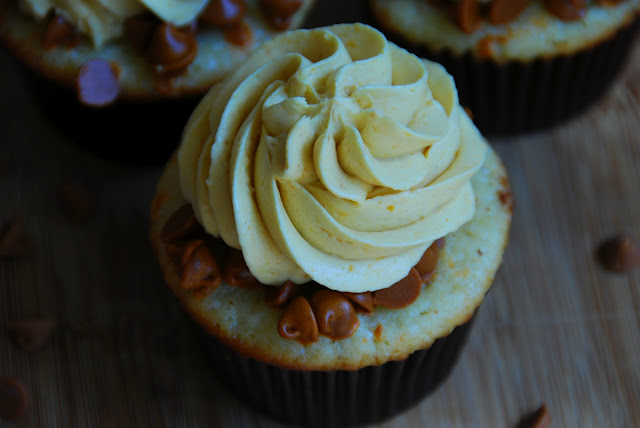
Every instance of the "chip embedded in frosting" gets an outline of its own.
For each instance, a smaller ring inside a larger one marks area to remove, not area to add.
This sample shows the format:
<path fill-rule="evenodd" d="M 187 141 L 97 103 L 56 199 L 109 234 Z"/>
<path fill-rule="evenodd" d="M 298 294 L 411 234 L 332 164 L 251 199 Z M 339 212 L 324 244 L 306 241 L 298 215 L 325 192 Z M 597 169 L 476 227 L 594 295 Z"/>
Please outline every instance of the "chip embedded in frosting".
<path fill-rule="evenodd" d="M 383 289 L 403 279 L 433 241 L 454 231 L 474 216 L 475 198 L 469 179 L 483 164 L 487 144 L 459 105 L 454 81 L 440 65 L 421 59 L 387 41 L 379 31 L 363 24 L 343 24 L 330 27 L 285 33 L 265 43 L 206 95 L 188 122 L 178 154 L 181 188 L 206 232 L 220 237 L 230 246 L 241 250 L 251 272 L 261 283 L 279 285 L 288 280 L 298 283 L 313 280 L 329 288 L 350 293 Z"/>

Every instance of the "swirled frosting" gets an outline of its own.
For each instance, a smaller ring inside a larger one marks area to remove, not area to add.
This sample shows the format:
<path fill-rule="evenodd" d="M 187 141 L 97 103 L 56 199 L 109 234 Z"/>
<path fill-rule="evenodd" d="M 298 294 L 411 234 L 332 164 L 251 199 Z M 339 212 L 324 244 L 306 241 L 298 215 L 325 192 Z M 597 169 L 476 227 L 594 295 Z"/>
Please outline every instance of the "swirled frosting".
<path fill-rule="evenodd" d="M 177 26 L 184 25 L 194 20 L 206 5 L 208 0 L 185 0 L 169 2 L 165 0 L 19 0 L 20 8 L 38 19 L 43 19 L 52 10 L 64 16 L 76 29 L 90 37 L 95 46 L 100 46 L 108 40 L 121 36 L 123 32 L 124 20 L 145 11 L 150 11 L 164 21 Z"/>
<path fill-rule="evenodd" d="M 220 237 L 230 246 L 241 250 L 251 273 L 263 284 L 279 285 L 288 280 L 301 284 L 311 279 L 334 290 L 357 292 L 386 288 L 405 277 L 433 241 L 457 229 L 474 215 L 475 199 L 470 179 L 483 163 L 487 144 L 460 106 L 454 82 L 441 66 L 417 57 L 387 41 L 379 31 L 361 24 L 345 24 L 323 28 L 285 33 L 263 44 L 240 66 L 210 90 L 193 113 L 185 129 L 178 156 L 182 193 L 192 205 L 198 220 L 209 234 Z"/>

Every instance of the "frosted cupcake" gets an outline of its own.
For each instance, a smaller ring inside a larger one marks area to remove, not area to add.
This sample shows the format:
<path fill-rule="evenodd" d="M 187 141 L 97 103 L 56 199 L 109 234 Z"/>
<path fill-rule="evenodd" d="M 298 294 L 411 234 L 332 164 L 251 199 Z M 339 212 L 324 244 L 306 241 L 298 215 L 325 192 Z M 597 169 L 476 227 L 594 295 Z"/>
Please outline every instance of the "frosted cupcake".
<path fill-rule="evenodd" d="M 495 1 L 465 0 L 456 1 L 434 0 L 370 0 L 371 9 L 377 23 L 392 39 L 416 53 L 439 62 L 453 75 L 461 94 L 461 103 L 472 110 L 475 122 L 481 131 L 492 134 L 509 134 L 546 128 L 562 122 L 582 111 L 603 95 L 625 62 L 636 32 L 640 3 L 636 0 L 607 1 L 603 0 L 541 0 Z"/>
<path fill-rule="evenodd" d="M 203 98 L 186 126 L 180 147 L 160 178 L 152 208 L 151 240 L 168 284 L 204 334 L 221 381 L 254 408 L 286 423 L 323 425 L 353 425 L 383 420 L 418 402 L 447 376 L 464 344 L 470 321 L 491 285 L 506 245 L 511 215 L 510 196 L 505 168 L 460 106 L 453 79 L 438 64 L 421 59 L 388 42 L 379 31 L 359 23 L 286 33 L 265 43 Z"/>
<path fill-rule="evenodd" d="M 299 27 L 312 5 L 312 0 L 276 1 L 272 0 L 192 0 L 171 2 L 152 0 L 87 1 L 77 0 L 1 0 L 0 5 L 0 41 L 36 76 L 34 92 L 55 124 L 77 141 L 92 145 L 97 151 L 110 151 L 111 146 L 127 147 L 128 156 L 135 156 L 130 143 L 151 140 L 156 148 L 168 140 L 179 138 L 181 129 L 200 97 L 216 82 L 243 60 L 252 49 L 263 41 L 283 31 Z"/>

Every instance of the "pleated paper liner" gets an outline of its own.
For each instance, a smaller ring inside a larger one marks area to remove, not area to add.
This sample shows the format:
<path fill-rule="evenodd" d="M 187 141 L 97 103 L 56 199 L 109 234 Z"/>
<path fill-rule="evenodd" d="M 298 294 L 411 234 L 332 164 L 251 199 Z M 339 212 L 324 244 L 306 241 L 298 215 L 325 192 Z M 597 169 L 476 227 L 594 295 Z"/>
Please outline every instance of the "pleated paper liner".
<path fill-rule="evenodd" d="M 447 336 L 438 339 L 427 349 L 417 351 L 402 361 L 391 361 L 378 366 L 370 366 L 354 371 L 301 371 L 285 369 L 241 356 L 208 334 L 203 333 L 205 345 L 212 362 L 212 366 L 218 378 L 234 395 L 253 409 L 281 423 L 316 427 L 355 426 L 383 421 L 414 406 L 441 384 L 451 372 L 466 342 L 474 317 L 468 322 L 456 328 Z"/>
<path fill-rule="evenodd" d="M 547 129 L 567 121 L 582 112 L 601 98 L 606 92 L 625 64 L 639 26 L 639 20 L 635 19 L 609 39 L 572 55 L 561 55 L 546 59 L 542 58 L 526 62 L 514 61 L 499 63 L 490 59 L 481 59 L 469 53 L 460 56 L 447 51 L 435 52 L 422 45 L 409 42 L 396 34 L 386 34 L 390 39 L 418 55 L 442 64 L 455 79 L 461 104 L 471 110 L 475 124 L 485 136 L 511 135 Z"/>

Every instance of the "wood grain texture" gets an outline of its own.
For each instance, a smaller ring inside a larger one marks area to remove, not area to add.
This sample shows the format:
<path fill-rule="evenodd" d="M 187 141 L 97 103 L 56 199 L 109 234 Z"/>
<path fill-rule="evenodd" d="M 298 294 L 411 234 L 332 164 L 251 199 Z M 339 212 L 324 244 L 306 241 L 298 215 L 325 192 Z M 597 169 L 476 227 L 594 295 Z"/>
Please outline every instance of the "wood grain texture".
<path fill-rule="evenodd" d="M 157 427 L 222 426 L 226 427 L 279 426 L 245 408 L 220 386 L 208 367 L 196 333 L 163 282 L 147 239 L 149 205 L 160 168 L 123 165 L 100 160 L 62 137 L 37 111 L 19 71 L 4 52 L 0 57 L 0 219 L 22 214 L 35 245 L 31 255 L 16 259 L 0 259 L 0 376 L 20 377 L 32 396 L 27 413 L 11 423 L 0 419 L 0 427 L 83 427 L 90 426 Z M 516 202 L 510 244 L 493 288 L 480 311 L 468 345 L 451 377 L 438 391 L 415 408 L 380 426 L 388 427 L 514 427 L 522 416 L 546 402 L 556 427 L 635 427 L 640 419 L 640 269 L 624 275 L 604 272 L 592 258 L 596 244 L 606 237 L 623 232 L 640 238 L 640 51 L 636 51 L 627 68 L 604 99 L 579 118 L 544 133 L 492 141 L 509 169 Z M 53 338 L 42 350 L 22 352 L 10 342 L 5 326 L 13 320 L 46 315 L 56 317 L 59 325 Z M 97 193 L 97 209 L 86 224 L 74 225 L 67 221 L 54 190 L 71 179 L 83 180 Z M 348 21 L 358 4 L 343 2 L 353 9 L 332 19 Z M 314 23 L 329 23 L 326 16 Z"/>

